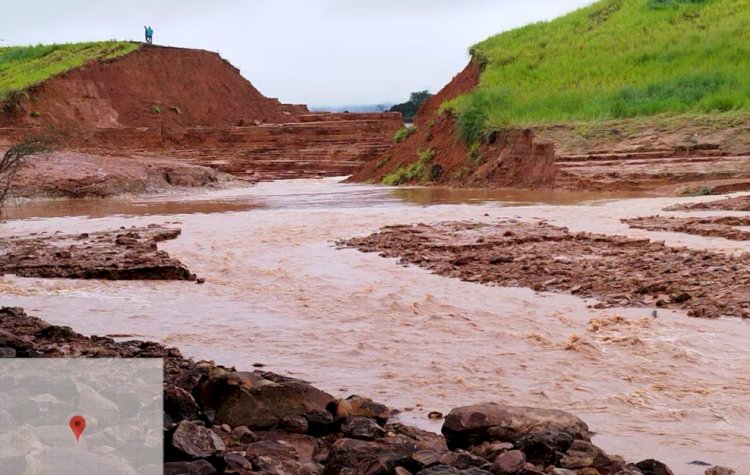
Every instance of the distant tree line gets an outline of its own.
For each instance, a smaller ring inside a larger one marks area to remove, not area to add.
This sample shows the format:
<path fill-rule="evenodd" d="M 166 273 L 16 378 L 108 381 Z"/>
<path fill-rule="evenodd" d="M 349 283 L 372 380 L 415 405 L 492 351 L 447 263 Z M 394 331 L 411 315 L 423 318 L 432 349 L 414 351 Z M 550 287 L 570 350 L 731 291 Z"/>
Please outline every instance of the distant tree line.
<path fill-rule="evenodd" d="M 414 92 L 410 93 L 410 99 L 406 102 L 392 106 L 389 112 L 400 112 L 406 122 L 412 122 L 418 110 L 424 102 L 433 95 L 427 90 L 422 91 Z"/>

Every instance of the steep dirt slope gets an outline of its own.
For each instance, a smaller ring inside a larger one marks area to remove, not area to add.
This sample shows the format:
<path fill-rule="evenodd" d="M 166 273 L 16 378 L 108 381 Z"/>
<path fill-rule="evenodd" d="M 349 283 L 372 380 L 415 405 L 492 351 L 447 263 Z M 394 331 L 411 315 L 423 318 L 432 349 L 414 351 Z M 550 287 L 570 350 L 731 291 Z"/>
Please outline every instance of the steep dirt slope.
<path fill-rule="evenodd" d="M 395 175 L 402 175 L 394 184 L 413 183 L 424 183 L 469 186 L 520 186 L 527 187 L 550 186 L 554 181 L 557 171 L 553 146 L 548 143 L 537 143 L 531 130 L 511 130 L 501 133 L 493 134 L 485 144 L 472 148 L 457 138 L 455 117 L 448 112 L 440 112 L 440 105 L 454 98 L 470 92 L 477 87 L 482 67 L 478 61 L 472 60 L 465 69 L 438 93 L 425 102 L 416 115 L 413 133 L 405 141 L 393 145 L 381 158 L 366 163 L 352 175 L 351 181 L 386 182 Z"/>
<path fill-rule="evenodd" d="M 147 45 L 113 62 L 92 62 L 83 67 L 51 79 L 28 91 L 19 111 L 0 120 L 3 125 L 53 125 L 64 128 L 152 127 L 161 125 L 196 126 L 228 126 L 259 121 L 276 123 L 293 121 L 293 114 L 284 111 L 284 106 L 276 100 L 265 97 L 230 64 L 215 53 L 205 51 Z"/>

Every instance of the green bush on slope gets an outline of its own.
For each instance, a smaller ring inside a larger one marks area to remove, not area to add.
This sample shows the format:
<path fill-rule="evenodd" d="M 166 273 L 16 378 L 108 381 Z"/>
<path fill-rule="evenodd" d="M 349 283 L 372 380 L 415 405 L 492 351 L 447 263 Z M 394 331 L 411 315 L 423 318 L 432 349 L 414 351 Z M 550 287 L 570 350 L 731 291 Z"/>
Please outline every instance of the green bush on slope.
<path fill-rule="evenodd" d="M 526 125 L 605 120 L 662 114 L 700 114 L 750 109 L 750 4 L 750 0 L 604 0 L 552 21 L 533 24 L 492 37 L 472 47 L 472 54 L 485 64 L 478 89 L 443 105 L 459 114 L 458 124 L 461 137 L 471 143 L 477 142 L 486 131 L 512 125 Z"/>
<path fill-rule="evenodd" d="M 10 96 L 40 83 L 54 76 L 82 66 L 90 61 L 96 60 L 107 61 L 126 55 L 140 47 L 139 43 L 129 42 L 108 41 L 100 42 L 69 44 L 60 44 L 14 47 L 0 48 L 0 101 L 4 101 Z"/>

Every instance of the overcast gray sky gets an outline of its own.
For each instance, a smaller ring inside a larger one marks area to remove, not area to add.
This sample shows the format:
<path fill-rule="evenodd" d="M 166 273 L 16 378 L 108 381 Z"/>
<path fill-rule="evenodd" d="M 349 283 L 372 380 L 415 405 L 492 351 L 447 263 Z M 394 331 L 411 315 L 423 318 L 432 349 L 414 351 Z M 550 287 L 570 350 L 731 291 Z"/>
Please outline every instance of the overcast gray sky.
<path fill-rule="evenodd" d="M 150 24 L 155 30 L 154 43 L 216 51 L 231 62 L 268 97 L 277 97 L 286 102 L 333 106 L 401 101 L 406 99 L 410 91 L 426 89 L 436 92 L 463 68 L 468 59 L 468 47 L 490 35 L 535 21 L 550 19 L 593 2 L 589 0 L 129 0 L 121 3 L 99 0 L 4 0 L 0 20 L 0 45 L 10 45 L 114 39 L 143 39 L 143 25 Z"/>

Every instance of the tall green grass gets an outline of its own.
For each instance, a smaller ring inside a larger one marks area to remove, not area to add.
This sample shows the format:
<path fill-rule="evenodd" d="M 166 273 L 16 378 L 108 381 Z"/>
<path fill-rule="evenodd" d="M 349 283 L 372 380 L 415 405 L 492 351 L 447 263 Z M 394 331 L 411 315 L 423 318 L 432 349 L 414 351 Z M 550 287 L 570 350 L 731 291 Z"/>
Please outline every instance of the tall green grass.
<path fill-rule="evenodd" d="M 459 113 L 459 131 L 462 137 L 471 142 L 478 140 L 489 130 L 515 125 L 564 123 L 572 121 L 596 121 L 662 114 L 707 114 L 721 112 L 750 110 L 750 0 L 604 0 L 552 21 L 533 24 L 492 37 L 472 47 L 471 53 L 485 65 L 478 88 L 472 93 L 443 104 Z"/>
<path fill-rule="evenodd" d="M 15 92 L 23 91 L 46 80 L 51 77 L 81 66 L 93 60 L 107 61 L 127 54 L 139 48 L 139 43 L 129 42 L 108 41 L 72 44 L 59 44 L 0 48 L 0 102 Z"/>

